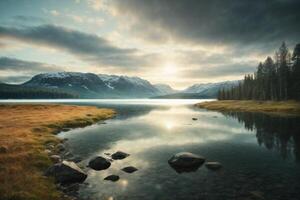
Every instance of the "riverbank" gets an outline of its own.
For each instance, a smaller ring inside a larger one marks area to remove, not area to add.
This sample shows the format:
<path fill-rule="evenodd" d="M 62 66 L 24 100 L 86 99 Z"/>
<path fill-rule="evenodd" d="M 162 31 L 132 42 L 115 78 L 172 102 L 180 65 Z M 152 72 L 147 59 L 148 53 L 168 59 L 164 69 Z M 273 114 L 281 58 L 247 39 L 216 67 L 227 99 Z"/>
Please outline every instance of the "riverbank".
<path fill-rule="evenodd" d="M 258 112 L 267 114 L 278 115 L 291 116 L 300 115 L 300 102 L 294 101 L 281 101 L 277 102 L 271 101 L 257 101 L 235 100 L 225 100 L 223 101 L 216 101 L 204 102 L 196 104 L 196 106 L 200 108 L 204 108 L 209 110 L 222 111 L 227 111 L 248 112 Z"/>
<path fill-rule="evenodd" d="M 96 107 L 88 106 L 58 105 L 53 105 L 49 104 L 43 105 L 12 105 L 0 105 L 0 187 L 0 199 L 28 200 L 43 199 L 43 200 L 64 199 L 63 194 L 57 190 L 53 180 L 45 177 L 43 173 L 52 163 L 48 155 L 49 151 L 45 148 L 50 144 L 54 146 L 62 142 L 54 134 L 66 128 L 70 128 L 83 127 L 115 116 L 115 111 L 108 109 L 100 109 Z"/>

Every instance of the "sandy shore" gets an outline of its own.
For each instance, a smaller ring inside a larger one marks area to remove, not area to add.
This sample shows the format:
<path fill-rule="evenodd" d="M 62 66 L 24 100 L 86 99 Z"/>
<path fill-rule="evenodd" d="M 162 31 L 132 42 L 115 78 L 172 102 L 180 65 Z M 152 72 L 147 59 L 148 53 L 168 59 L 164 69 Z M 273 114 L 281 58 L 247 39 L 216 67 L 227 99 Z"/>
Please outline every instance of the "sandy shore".
<path fill-rule="evenodd" d="M 46 146 L 50 144 L 54 146 L 61 142 L 54 134 L 65 128 L 73 128 L 86 126 L 115 116 L 115 111 L 108 109 L 100 109 L 95 107 L 89 106 L 57 105 L 50 104 L 42 105 L 15 105 L 0 105 L 0 200 L 11 199 L 50 200 L 63 199 L 63 194 L 56 189 L 54 181 L 43 176 L 44 170 L 48 168 L 52 163 L 46 151 Z"/>

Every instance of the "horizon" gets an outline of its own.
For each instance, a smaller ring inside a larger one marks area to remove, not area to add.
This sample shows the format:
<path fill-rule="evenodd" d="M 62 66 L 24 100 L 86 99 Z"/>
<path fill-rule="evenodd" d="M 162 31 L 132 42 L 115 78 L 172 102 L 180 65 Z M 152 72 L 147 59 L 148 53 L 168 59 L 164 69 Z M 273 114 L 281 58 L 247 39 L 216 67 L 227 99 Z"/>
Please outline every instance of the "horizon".
<path fill-rule="evenodd" d="M 62 1 L 54 0 L 50 1 L 24 0 L 2 0 L 0 4 L 0 73 L 0 81 L 7 83 L 21 83 L 40 73 L 64 71 L 132 76 L 136 76 L 149 81 L 153 84 L 166 84 L 177 90 L 181 90 L 195 84 L 240 80 L 245 74 L 252 73 L 256 70 L 258 64 L 268 56 L 273 56 L 276 50 L 284 40 L 291 51 L 298 42 L 299 25 L 297 26 L 300 16 L 299 12 L 295 8 L 300 7 L 300 2 L 295 0 L 286 1 L 276 0 L 271 3 L 264 1 L 241 2 L 234 0 L 229 2 L 213 0 L 209 2 L 192 0 L 184 1 L 155 0 L 151 1 L 125 0 L 70 0 Z"/>

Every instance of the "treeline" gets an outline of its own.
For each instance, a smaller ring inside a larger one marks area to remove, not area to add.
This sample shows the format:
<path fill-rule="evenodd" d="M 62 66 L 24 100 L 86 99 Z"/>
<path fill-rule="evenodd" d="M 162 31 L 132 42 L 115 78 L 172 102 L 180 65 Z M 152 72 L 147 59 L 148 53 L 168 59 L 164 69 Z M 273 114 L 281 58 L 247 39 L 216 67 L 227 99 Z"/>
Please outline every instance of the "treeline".
<path fill-rule="evenodd" d="M 78 98 L 78 96 L 74 94 L 68 93 L 63 91 L 59 91 L 54 89 L 50 89 L 34 88 L 26 87 L 15 85 L 4 84 L 0 84 L 0 99 L 50 99 L 71 98 Z"/>
<path fill-rule="evenodd" d="M 297 44 L 292 54 L 288 49 L 285 43 L 283 42 L 278 51 L 276 51 L 274 58 L 268 57 L 266 59 L 263 63 L 259 63 L 257 70 L 254 74 L 245 75 L 244 80 L 237 85 L 229 89 L 221 89 L 218 93 L 218 100 L 268 100 L 277 101 L 294 99 L 295 100 L 300 100 L 300 44 Z"/>

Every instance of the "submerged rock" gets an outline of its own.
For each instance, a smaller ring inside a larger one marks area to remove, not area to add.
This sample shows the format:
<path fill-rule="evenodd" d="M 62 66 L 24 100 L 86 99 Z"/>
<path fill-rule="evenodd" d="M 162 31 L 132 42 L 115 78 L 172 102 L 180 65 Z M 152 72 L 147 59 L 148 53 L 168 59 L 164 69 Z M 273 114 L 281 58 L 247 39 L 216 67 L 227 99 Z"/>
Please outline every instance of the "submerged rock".
<path fill-rule="evenodd" d="M 130 155 L 131 154 L 124 153 L 126 152 L 118 151 L 115 153 L 114 153 L 111 155 L 112 159 L 117 160 L 119 160 L 124 159 Z"/>
<path fill-rule="evenodd" d="M 54 177 L 56 182 L 58 183 L 65 184 L 78 183 L 82 182 L 87 178 L 87 174 L 86 174 L 73 162 L 64 161 L 61 163 L 59 163 L 52 166 L 48 168 L 45 174 L 45 175 Z"/>
<path fill-rule="evenodd" d="M 194 121 L 199 119 L 197 118 L 192 118 L 193 121 L 194 119 Z"/>
<path fill-rule="evenodd" d="M 115 175 L 110 175 L 106 177 L 105 176 L 104 180 L 107 180 L 115 182 L 119 180 L 121 178 L 119 176 Z"/>
<path fill-rule="evenodd" d="M 210 169 L 211 170 L 218 170 L 222 168 L 222 167 L 221 163 L 217 162 L 206 162 L 205 164 L 206 168 Z"/>
<path fill-rule="evenodd" d="M 89 162 L 88 166 L 93 169 L 96 170 L 104 170 L 110 167 L 111 163 L 109 160 L 103 157 L 99 156 L 96 157 L 89 161 Z"/>
<path fill-rule="evenodd" d="M 179 173 L 186 172 L 190 172 L 195 171 L 205 162 L 205 158 L 201 156 L 188 152 L 183 152 L 173 155 L 168 161 L 169 165 L 177 172 Z"/>
<path fill-rule="evenodd" d="M 138 170 L 138 169 L 132 166 L 129 166 L 124 168 L 121 170 L 127 173 L 132 173 Z"/>

